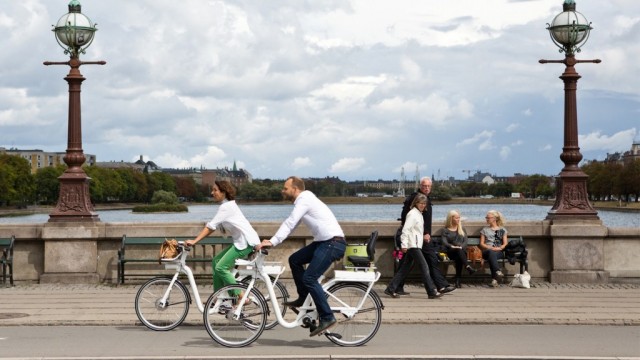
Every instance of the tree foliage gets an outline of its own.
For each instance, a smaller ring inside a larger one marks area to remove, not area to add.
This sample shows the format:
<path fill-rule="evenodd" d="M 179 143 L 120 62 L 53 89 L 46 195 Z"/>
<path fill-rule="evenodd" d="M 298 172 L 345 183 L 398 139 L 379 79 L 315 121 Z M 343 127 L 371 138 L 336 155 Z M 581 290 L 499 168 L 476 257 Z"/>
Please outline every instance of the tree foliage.
<path fill-rule="evenodd" d="M 30 171 L 30 165 L 28 161 L 19 156 L 3 154 L 0 154 L 0 204 L 25 206 L 35 200 L 36 188 L 35 180 Z"/>
<path fill-rule="evenodd" d="M 615 162 L 591 162 L 582 166 L 582 170 L 589 176 L 588 185 L 588 192 L 591 200 L 604 201 L 618 199 L 629 202 L 633 196 L 637 203 L 640 193 L 640 158 L 623 165 Z"/>
<path fill-rule="evenodd" d="M 36 191 L 36 201 L 42 204 L 48 205 L 54 204 L 57 202 L 59 191 L 59 182 L 58 178 L 62 175 L 66 168 L 64 165 L 59 165 L 55 167 L 45 167 L 37 170 L 35 175 Z"/>

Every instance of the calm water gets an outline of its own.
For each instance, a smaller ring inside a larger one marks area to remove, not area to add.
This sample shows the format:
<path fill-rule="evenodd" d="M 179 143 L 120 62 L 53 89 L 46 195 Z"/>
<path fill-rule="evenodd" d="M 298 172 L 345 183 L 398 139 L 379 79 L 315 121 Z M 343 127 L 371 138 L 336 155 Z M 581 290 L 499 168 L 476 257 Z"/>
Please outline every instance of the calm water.
<path fill-rule="evenodd" d="M 454 209 L 461 211 L 463 219 L 474 221 L 483 221 L 487 210 L 495 209 L 503 213 L 507 221 L 543 220 L 552 206 L 508 204 L 448 204 L 434 206 L 434 221 L 444 221 L 447 211 Z M 128 210 L 113 210 L 97 211 L 102 222 L 107 222 L 202 222 L 210 220 L 217 210 L 218 205 L 194 205 L 189 207 L 189 213 L 145 214 L 135 214 Z M 399 217 L 401 210 L 401 205 L 395 204 L 335 204 L 330 206 L 339 221 L 394 221 Z M 249 221 L 258 222 L 283 221 L 288 215 L 292 208 L 290 204 L 280 205 L 239 205 Z M 607 227 L 640 227 L 640 212 L 619 212 L 602 210 L 597 212 L 600 218 Z M 37 214 L 25 216 L 0 218 L 0 224 L 11 224 L 42 223 L 47 222 L 49 218 L 48 214 Z"/>

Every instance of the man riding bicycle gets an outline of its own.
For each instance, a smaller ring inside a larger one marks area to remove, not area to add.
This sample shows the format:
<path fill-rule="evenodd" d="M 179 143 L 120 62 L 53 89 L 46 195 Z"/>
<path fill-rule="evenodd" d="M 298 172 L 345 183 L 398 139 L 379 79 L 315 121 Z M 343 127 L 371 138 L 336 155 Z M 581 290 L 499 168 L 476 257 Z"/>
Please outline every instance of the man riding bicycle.
<path fill-rule="evenodd" d="M 319 326 L 310 332 L 310 336 L 320 335 L 336 325 L 336 320 L 331 310 L 324 291 L 318 280 L 323 275 L 333 262 L 343 257 L 346 249 L 346 243 L 344 233 L 331 210 L 311 192 L 306 190 L 302 179 L 292 176 L 285 181 L 282 192 L 283 198 L 294 202 L 294 208 L 288 218 L 283 222 L 274 236 L 261 242 L 256 248 L 276 246 L 286 239 L 302 220 L 313 234 L 313 242 L 292 254 L 289 258 L 289 264 L 297 288 L 298 298 L 284 303 L 291 307 L 299 307 L 303 305 L 307 295 L 311 295 L 319 315 Z M 306 271 L 303 265 L 307 265 Z"/>

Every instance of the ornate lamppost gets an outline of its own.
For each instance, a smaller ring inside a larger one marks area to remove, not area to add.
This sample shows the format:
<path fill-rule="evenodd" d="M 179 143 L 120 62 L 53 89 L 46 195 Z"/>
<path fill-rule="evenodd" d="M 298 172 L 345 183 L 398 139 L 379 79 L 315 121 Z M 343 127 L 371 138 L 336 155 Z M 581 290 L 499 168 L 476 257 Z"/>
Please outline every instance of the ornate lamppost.
<path fill-rule="evenodd" d="M 581 77 L 575 70 L 574 65 L 578 63 L 601 63 L 600 59 L 590 60 L 576 60 L 575 54 L 587 40 L 592 26 L 581 13 L 575 11 L 576 5 L 574 0 L 565 0 L 563 4 L 563 12 L 556 16 L 551 24 L 547 28 L 553 41 L 565 55 L 564 60 L 539 60 L 541 64 L 552 63 L 561 63 L 565 65 L 565 71 L 560 77 L 564 82 L 565 99 L 564 116 L 564 142 L 563 151 L 560 158 L 565 164 L 557 179 L 556 198 L 555 203 L 547 215 L 548 220 L 574 219 L 587 220 L 598 220 L 597 212 L 588 201 L 587 182 L 588 176 L 577 166 L 582 159 L 578 142 L 578 129 L 576 96 L 577 82 Z"/>
<path fill-rule="evenodd" d="M 81 6 L 79 0 L 71 0 L 68 5 L 69 12 L 59 19 L 53 30 L 60 46 L 64 49 L 64 53 L 70 55 L 70 60 L 65 62 L 55 62 L 45 61 L 43 65 L 67 65 L 71 68 L 69 73 L 65 78 L 69 85 L 68 134 L 68 143 L 65 155 L 63 159 L 69 168 L 59 177 L 60 186 L 58 201 L 56 207 L 50 215 L 49 222 L 70 221 L 100 221 L 91 203 L 89 193 L 89 178 L 81 167 L 86 159 L 83 152 L 82 145 L 81 118 L 81 84 L 85 79 L 79 71 L 81 65 L 92 64 L 105 65 L 106 61 L 85 62 L 79 60 L 79 53 L 85 54 L 85 50 L 93 41 L 94 33 L 97 29 L 90 19 L 81 13 Z"/>

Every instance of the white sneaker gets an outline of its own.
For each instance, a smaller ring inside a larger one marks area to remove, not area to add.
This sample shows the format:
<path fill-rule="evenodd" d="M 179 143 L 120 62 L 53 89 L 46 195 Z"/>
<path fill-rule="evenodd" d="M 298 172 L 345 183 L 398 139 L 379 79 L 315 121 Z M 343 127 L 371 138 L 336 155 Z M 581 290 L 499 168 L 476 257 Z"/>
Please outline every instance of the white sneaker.
<path fill-rule="evenodd" d="M 225 300 L 220 305 L 217 310 L 219 314 L 224 315 L 233 309 L 232 303 L 231 300 Z"/>
<path fill-rule="evenodd" d="M 498 281 L 496 279 L 492 279 L 491 284 L 491 286 L 496 288 L 499 287 Z"/>

